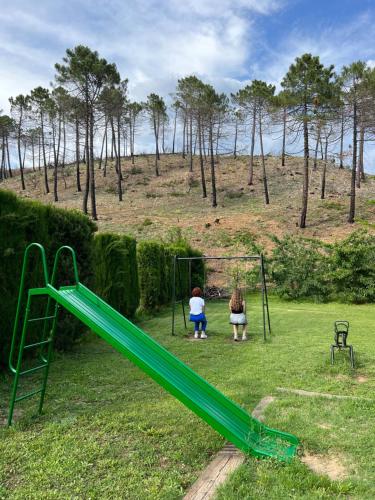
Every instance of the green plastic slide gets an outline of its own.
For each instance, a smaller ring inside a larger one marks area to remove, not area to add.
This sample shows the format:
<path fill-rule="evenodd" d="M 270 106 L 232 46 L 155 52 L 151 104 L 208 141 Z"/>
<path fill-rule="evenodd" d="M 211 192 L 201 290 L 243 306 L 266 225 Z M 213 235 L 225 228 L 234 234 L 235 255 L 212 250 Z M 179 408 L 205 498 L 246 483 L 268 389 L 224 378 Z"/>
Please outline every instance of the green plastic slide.
<path fill-rule="evenodd" d="M 53 290 L 50 296 L 131 361 L 227 439 L 242 450 L 259 457 L 264 456 L 276 457 L 282 460 L 288 460 L 294 456 L 299 442 L 295 436 L 268 428 L 263 424 L 249 415 L 246 411 L 226 397 L 135 325 L 121 315 L 83 285 Z"/>
<path fill-rule="evenodd" d="M 26 345 L 27 329 L 28 322 L 36 320 L 28 318 L 29 304 L 34 296 L 46 296 L 55 303 L 52 333 L 58 320 L 57 305 L 62 306 L 132 362 L 228 440 L 240 449 L 257 457 L 273 457 L 288 462 L 296 453 L 299 442 L 295 436 L 269 428 L 246 412 L 243 408 L 226 397 L 191 369 L 140 329 L 79 282 L 74 250 L 69 247 L 62 247 L 57 253 L 51 283 L 49 281 L 44 250 L 39 244 L 32 244 L 26 249 L 14 332 L 10 357 L 10 369 L 15 374 L 8 423 L 12 423 L 14 403 L 38 393 L 42 394 L 39 409 L 41 413 L 45 393 L 53 341 L 53 334 L 36 344 Z M 24 277 L 29 250 L 36 247 L 41 251 L 45 280 L 45 287 L 28 289 L 28 299 L 19 350 L 17 366 L 13 366 L 13 356 L 24 283 Z M 64 250 L 70 251 L 73 257 L 75 285 L 58 288 L 54 287 L 57 264 L 60 254 Z M 43 385 L 41 389 L 17 398 L 19 376 L 39 369 L 44 371 Z M 48 347 L 47 357 L 42 357 L 43 362 L 40 366 L 22 372 L 22 358 L 24 350 L 36 346 Z"/>

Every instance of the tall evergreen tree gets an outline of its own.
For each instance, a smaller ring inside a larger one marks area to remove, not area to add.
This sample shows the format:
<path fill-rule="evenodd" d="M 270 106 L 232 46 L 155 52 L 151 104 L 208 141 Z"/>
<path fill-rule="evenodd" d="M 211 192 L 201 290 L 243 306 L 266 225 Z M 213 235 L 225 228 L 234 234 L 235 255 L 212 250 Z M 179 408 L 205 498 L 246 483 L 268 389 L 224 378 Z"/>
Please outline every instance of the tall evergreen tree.
<path fill-rule="evenodd" d="M 148 114 L 154 134 L 155 142 L 155 172 L 156 176 L 160 175 L 158 164 L 158 160 L 160 159 L 159 144 L 161 126 L 167 115 L 166 106 L 163 98 L 156 94 L 153 93 L 148 96 L 147 101 L 144 105 L 144 107 Z"/>
<path fill-rule="evenodd" d="M 289 97 L 290 113 L 298 130 L 301 124 L 303 129 L 304 161 L 303 178 L 302 205 L 299 223 L 300 228 L 306 228 L 306 221 L 308 205 L 309 181 L 309 158 L 310 154 L 309 139 L 309 124 L 320 106 L 324 106 L 331 99 L 334 92 L 333 75 L 333 66 L 325 67 L 320 61 L 318 56 L 313 56 L 310 54 L 305 54 L 296 59 L 289 69 L 281 84 Z"/>
<path fill-rule="evenodd" d="M 27 115 L 30 110 L 30 96 L 20 94 L 14 98 L 12 96 L 9 100 L 11 107 L 11 114 L 14 119 L 16 123 L 16 135 L 18 156 L 22 190 L 26 189 L 24 177 L 24 166 L 25 156 L 22 152 L 22 144 L 24 131 L 25 127 L 25 123 L 27 119 Z"/>
<path fill-rule="evenodd" d="M 59 83 L 66 86 L 67 90 L 74 96 L 80 98 L 83 102 L 85 107 L 87 167 L 86 178 L 86 183 L 83 204 L 83 210 L 87 214 L 87 204 L 89 193 L 91 193 L 91 214 L 93 219 L 97 220 L 96 198 L 95 187 L 94 152 L 94 113 L 102 90 L 104 86 L 118 84 L 120 83 L 120 77 L 115 64 L 110 64 L 104 58 L 100 58 L 98 53 L 83 45 L 79 45 L 73 49 L 67 49 L 66 55 L 63 59 L 63 64 L 56 64 L 55 66 L 57 73 L 56 78 Z"/>
<path fill-rule="evenodd" d="M 366 70 L 366 63 L 362 61 L 357 61 L 348 66 L 344 66 L 341 76 L 343 85 L 344 99 L 348 115 L 352 122 L 352 170 L 350 192 L 350 204 L 348 218 L 348 223 L 354 223 L 355 217 L 356 193 L 357 160 L 358 150 L 358 127 L 360 108 L 366 92 L 366 82 L 365 78 Z"/>

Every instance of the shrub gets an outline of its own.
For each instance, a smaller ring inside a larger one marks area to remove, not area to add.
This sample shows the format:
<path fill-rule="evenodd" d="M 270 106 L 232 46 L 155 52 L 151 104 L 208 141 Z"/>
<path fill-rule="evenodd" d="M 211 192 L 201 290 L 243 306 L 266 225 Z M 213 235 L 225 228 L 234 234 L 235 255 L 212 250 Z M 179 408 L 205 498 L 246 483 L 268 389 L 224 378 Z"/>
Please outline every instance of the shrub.
<path fill-rule="evenodd" d="M 153 310 L 161 303 L 162 269 L 164 265 L 163 245 L 156 242 L 141 242 L 138 247 L 138 266 L 140 295 L 140 305 L 143 310 Z"/>
<path fill-rule="evenodd" d="M 80 280 L 89 286 L 92 281 L 92 236 L 97 227 L 85 216 L 77 212 L 58 209 L 35 202 L 20 199 L 12 193 L 0 189 L 0 293 L 1 297 L 0 306 L 1 336 L 0 350 L 1 362 L 5 363 L 7 358 L 12 334 L 18 296 L 24 251 L 27 245 L 34 241 L 42 244 L 46 248 L 47 263 L 51 271 L 55 251 L 62 245 L 71 245 L 76 249 Z M 56 346 L 60 349 L 68 349 L 81 334 L 84 328 L 81 324 L 64 311 L 60 311 L 58 327 L 56 334 Z M 43 284 L 39 254 L 33 252 L 30 256 L 29 268 L 26 275 L 26 287 L 40 286 Z M 68 256 L 63 256 L 58 278 L 60 284 L 69 283 L 72 277 L 71 272 L 72 268 L 71 261 Z M 34 314 L 42 314 L 44 310 L 44 305 L 35 300 Z M 36 328 L 30 334 L 28 340 L 33 341 L 39 339 L 40 331 Z M 23 310 L 25 305 L 26 293 L 23 299 Z M 22 324 L 20 320 L 19 330 Z"/>
<path fill-rule="evenodd" d="M 310 298 L 319 301 L 324 301 L 328 300 L 332 291 L 329 276 L 330 267 L 329 256 L 329 247 L 318 240 L 314 240 L 298 237 L 287 236 L 280 240 L 274 237 L 274 241 L 276 245 L 273 251 L 270 269 L 270 274 L 271 278 L 274 283 L 276 293 L 282 297 L 291 299 Z"/>
<path fill-rule="evenodd" d="M 375 302 L 375 236 L 368 233 L 364 230 L 358 230 L 345 239 L 333 245 L 333 250 L 331 258 L 331 268 L 332 266 L 331 278 L 338 298 L 344 301 L 358 303 Z"/>
<path fill-rule="evenodd" d="M 138 266 L 140 290 L 140 303 L 141 309 L 149 311 L 156 309 L 160 306 L 170 302 L 172 297 L 173 261 L 175 256 L 185 257 L 201 255 L 200 252 L 194 251 L 179 235 L 176 243 L 141 242 L 138 246 Z M 190 293 L 190 286 L 188 261 L 181 261 L 176 272 L 176 297 L 187 297 Z M 203 273 L 204 265 L 202 261 L 193 261 L 191 265 L 191 286 L 203 286 Z"/>
<path fill-rule="evenodd" d="M 94 238 L 94 258 L 95 280 L 95 289 L 98 294 L 114 308 L 124 315 L 129 317 L 133 317 L 139 305 L 139 291 L 137 265 L 136 240 L 128 236 L 115 234 L 101 233 Z"/>

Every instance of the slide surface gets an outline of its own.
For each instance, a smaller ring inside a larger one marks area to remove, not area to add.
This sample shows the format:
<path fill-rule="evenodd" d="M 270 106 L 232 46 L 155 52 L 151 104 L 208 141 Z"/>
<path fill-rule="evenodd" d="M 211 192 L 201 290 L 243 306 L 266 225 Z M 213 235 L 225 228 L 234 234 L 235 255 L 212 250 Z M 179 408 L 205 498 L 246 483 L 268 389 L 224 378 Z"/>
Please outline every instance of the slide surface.
<path fill-rule="evenodd" d="M 229 441 L 245 452 L 258 457 L 274 457 L 288 462 L 296 453 L 299 442 L 295 436 L 271 429 L 252 417 L 241 407 L 226 397 L 139 328 L 116 311 L 82 284 L 74 286 L 63 287 L 58 290 L 48 284 L 48 291 L 51 297 L 131 361 Z"/>

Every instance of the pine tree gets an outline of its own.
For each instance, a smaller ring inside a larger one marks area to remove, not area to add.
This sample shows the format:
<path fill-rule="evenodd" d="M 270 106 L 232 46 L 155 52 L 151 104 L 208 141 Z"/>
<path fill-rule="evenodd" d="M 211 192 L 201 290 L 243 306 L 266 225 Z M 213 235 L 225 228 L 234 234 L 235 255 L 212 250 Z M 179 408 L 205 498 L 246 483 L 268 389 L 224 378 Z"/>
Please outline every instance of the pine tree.
<path fill-rule="evenodd" d="M 293 120 L 297 131 L 302 123 L 303 128 L 304 160 L 303 178 L 302 205 L 299 224 L 299 228 L 305 228 L 307 215 L 309 186 L 309 158 L 310 154 L 309 143 L 309 124 L 320 106 L 324 106 L 332 97 L 334 91 L 333 76 L 333 66 L 325 67 L 321 64 L 318 56 L 313 56 L 310 54 L 305 54 L 295 60 L 295 61 L 290 67 L 288 72 L 284 78 L 281 85 L 289 97 L 290 112 L 290 116 Z"/>

